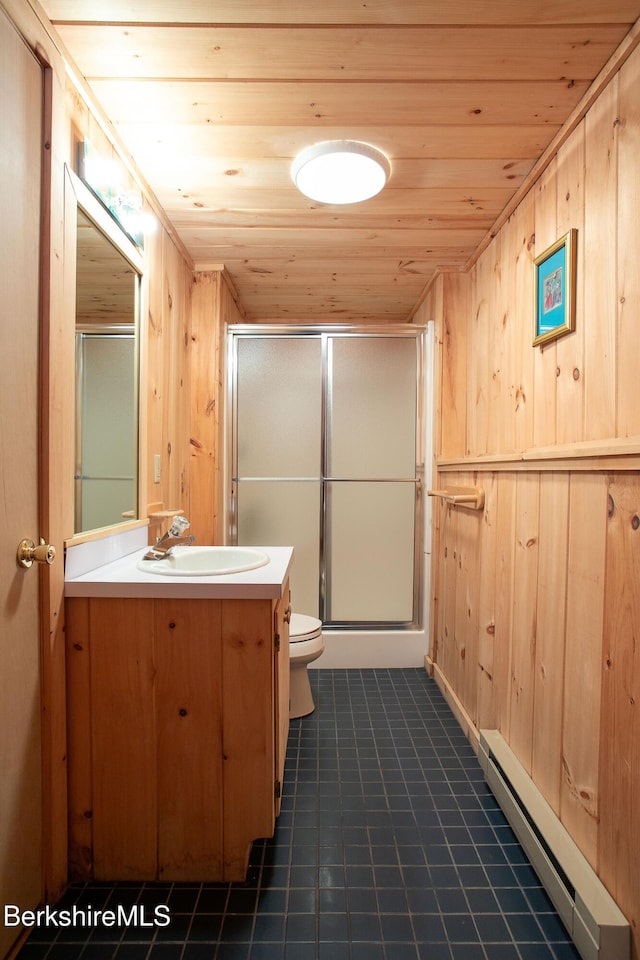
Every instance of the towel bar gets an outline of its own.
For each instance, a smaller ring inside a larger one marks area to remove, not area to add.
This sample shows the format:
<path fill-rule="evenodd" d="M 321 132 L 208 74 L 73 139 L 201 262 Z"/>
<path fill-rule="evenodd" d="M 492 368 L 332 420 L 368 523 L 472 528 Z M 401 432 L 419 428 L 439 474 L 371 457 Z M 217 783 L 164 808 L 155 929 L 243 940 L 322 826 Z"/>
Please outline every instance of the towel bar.
<path fill-rule="evenodd" d="M 480 487 L 452 487 L 440 490 L 428 490 L 428 496 L 439 497 L 452 504 L 465 506 L 472 509 L 479 510 L 484 510 L 485 495 L 484 489 Z"/>

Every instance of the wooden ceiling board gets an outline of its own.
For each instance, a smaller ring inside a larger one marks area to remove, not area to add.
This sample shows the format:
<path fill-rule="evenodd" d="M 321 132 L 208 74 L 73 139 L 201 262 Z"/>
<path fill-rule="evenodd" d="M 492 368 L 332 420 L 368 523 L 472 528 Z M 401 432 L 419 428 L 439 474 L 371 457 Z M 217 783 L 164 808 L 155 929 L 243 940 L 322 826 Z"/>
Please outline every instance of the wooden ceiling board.
<path fill-rule="evenodd" d="M 202 218 L 185 216 L 175 218 L 174 225 L 193 245 L 205 247 L 223 244 L 231 249 L 240 249 L 245 245 L 264 246 L 263 258 L 273 257 L 272 247 L 293 248 L 299 256 L 304 251 L 311 251 L 311 256 L 317 256 L 321 250 L 330 257 L 332 249 L 339 248 L 341 259 L 350 253 L 354 257 L 370 256 L 363 248 L 379 249 L 379 256 L 388 257 L 396 246 L 402 257 L 407 256 L 405 249 L 420 249 L 431 254 L 442 248 L 446 250 L 460 246 L 477 245 L 486 232 L 480 223 L 472 225 L 467 221 L 462 224 L 428 224 L 427 217 L 418 229 L 400 224 L 384 229 L 377 225 L 341 226 L 332 224 L 314 230 L 311 235 L 305 226 L 279 226 L 260 223 L 257 218 L 250 227 L 233 227 L 233 217 Z"/>
<path fill-rule="evenodd" d="M 134 154 L 145 162 L 156 162 L 159 168 L 171 163 L 185 166 L 198 161 L 216 166 L 220 157 L 239 160 L 250 158 L 264 160 L 285 158 L 291 161 L 309 142 L 309 131 L 307 127 L 268 125 L 254 125 L 250 126 L 215 124 L 185 126 L 159 122 L 141 124 L 120 122 L 117 129 Z M 506 128 L 501 125 L 432 125 L 414 122 L 410 125 L 377 126 L 354 124 L 348 130 L 350 138 L 374 144 L 394 158 L 455 160 L 460 159 L 525 159 L 533 163 L 560 128 L 559 124 L 540 123 Z M 322 127 L 322 137 L 328 139 L 342 139 L 345 135 L 344 125 Z"/>
<path fill-rule="evenodd" d="M 149 27 L 77 25 L 60 25 L 59 32 L 66 46 L 78 51 L 78 65 L 88 80 L 123 77 L 164 79 L 281 81 L 353 80 L 381 82 L 411 80 L 496 80 L 507 74 L 511 80 L 589 80 L 595 75 L 611 49 L 619 44 L 628 30 L 625 25 L 577 25 L 550 27 L 445 27 L 435 26 L 387 27 L 243 27 L 171 26 Z"/>
<path fill-rule="evenodd" d="M 572 23 L 626 23 L 630 26 L 638 16 L 637 4 L 632 0 L 613 0 L 605 5 L 599 0 L 523 0 L 440 0 L 344 0 L 323 0 L 323 4 L 309 4 L 294 0 L 278 0 L 269 4 L 252 0 L 216 0 L 215 6 L 207 0 L 81 0 L 45 0 L 43 6 L 52 21 L 156 23 L 209 23 L 350 24 L 522 24 L 526 25 Z"/>
<path fill-rule="evenodd" d="M 522 190 L 567 120 L 576 117 L 594 81 L 618 50 L 635 42 L 640 0 L 447 0 L 323 0 L 322 5 L 276 0 L 41 0 L 60 34 L 60 44 L 87 82 L 199 270 L 226 266 L 249 321 L 342 319 L 396 322 L 410 317 L 426 285 L 438 269 L 465 269 Z M 389 155 L 393 172 L 384 192 L 366 203 L 341 206 L 317 204 L 299 195 L 290 180 L 290 166 L 299 151 L 317 140 L 347 138 L 374 143 Z"/>
<path fill-rule="evenodd" d="M 201 194 L 190 192 L 185 198 L 189 207 L 197 206 L 201 217 L 208 211 L 259 213 L 270 217 L 272 222 L 295 218 L 299 221 L 304 213 L 304 225 L 338 223 L 346 225 L 349 220 L 366 217 L 369 222 L 387 219 L 396 222 L 403 218 L 443 217 L 468 218 L 498 215 L 513 192 L 511 185 L 491 188 L 469 189 L 462 188 L 406 189 L 391 187 L 392 179 L 387 188 L 367 202 L 365 208 L 352 210 L 350 204 L 338 206 L 310 200 L 291 188 L 248 188 L 237 184 L 237 178 L 232 177 L 227 189 L 207 186 Z"/>
<path fill-rule="evenodd" d="M 309 82 L 171 81 L 149 80 L 94 80 L 90 86 L 114 124 L 170 122 L 176 125 L 205 124 L 278 125 L 299 124 L 307 128 L 311 143 L 316 135 L 324 138 L 323 125 L 341 125 L 348 140 L 351 124 L 361 123 L 363 116 L 374 114 L 377 123 L 392 126 L 428 121 L 432 124 L 501 124 L 505 126 L 544 123 L 559 126 L 579 101 L 589 86 L 588 81 L 478 81 L 398 82 L 392 83 L 320 81 Z"/>
<path fill-rule="evenodd" d="M 290 190 L 291 181 L 290 166 L 293 157 L 278 158 L 244 157 L 236 153 L 233 157 L 197 155 L 191 158 L 166 150 L 156 150 L 156 154 L 149 161 L 149 169 L 153 169 L 154 181 L 161 192 L 187 191 L 194 195 L 208 190 L 221 191 L 251 188 L 255 190 Z M 511 189 L 522 182 L 533 166 L 533 159 L 437 159 L 399 158 L 394 151 L 393 169 L 388 189 L 460 188 L 477 189 L 507 187 Z"/>

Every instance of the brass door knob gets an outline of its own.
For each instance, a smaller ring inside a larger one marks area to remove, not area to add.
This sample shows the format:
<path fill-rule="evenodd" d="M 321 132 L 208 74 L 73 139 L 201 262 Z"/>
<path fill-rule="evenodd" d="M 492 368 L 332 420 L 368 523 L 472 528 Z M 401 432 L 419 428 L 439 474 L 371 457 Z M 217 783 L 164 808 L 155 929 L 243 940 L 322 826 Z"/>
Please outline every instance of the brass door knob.
<path fill-rule="evenodd" d="M 54 546 L 47 544 L 43 538 L 41 538 L 37 547 L 33 540 L 27 538 L 22 540 L 18 546 L 17 555 L 17 561 L 19 565 L 24 568 L 30 568 L 34 562 L 41 563 L 52 564 L 56 555 L 56 550 Z"/>
<path fill-rule="evenodd" d="M 283 619 L 285 623 L 290 623 L 291 619 L 292 610 L 290 605 L 288 605 L 285 610 L 283 615 Z"/>

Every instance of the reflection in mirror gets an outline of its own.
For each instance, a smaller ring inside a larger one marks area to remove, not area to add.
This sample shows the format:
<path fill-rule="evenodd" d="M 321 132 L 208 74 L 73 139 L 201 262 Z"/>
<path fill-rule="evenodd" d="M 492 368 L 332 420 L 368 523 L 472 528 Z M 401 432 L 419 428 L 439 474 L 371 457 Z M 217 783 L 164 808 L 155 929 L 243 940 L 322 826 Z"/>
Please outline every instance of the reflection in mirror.
<path fill-rule="evenodd" d="M 78 207 L 77 216 L 76 313 L 76 401 L 75 534 L 133 519 L 138 516 L 137 488 L 138 431 L 137 424 L 137 356 L 136 337 L 140 275 L 131 263 L 86 214 Z"/>

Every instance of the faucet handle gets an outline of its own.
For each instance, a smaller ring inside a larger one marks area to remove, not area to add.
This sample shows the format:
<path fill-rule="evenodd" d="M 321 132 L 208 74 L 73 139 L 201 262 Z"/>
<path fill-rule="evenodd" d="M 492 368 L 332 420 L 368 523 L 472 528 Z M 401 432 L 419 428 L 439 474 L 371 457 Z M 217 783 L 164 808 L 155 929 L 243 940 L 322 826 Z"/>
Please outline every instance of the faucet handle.
<path fill-rule="evenodd" d="M 168 532 L 170 536 L 175 537 L 181 536 L 185 530 L 189 528 L 190 524 L 189 520 L 183 516 L 174 517 Z"/>

